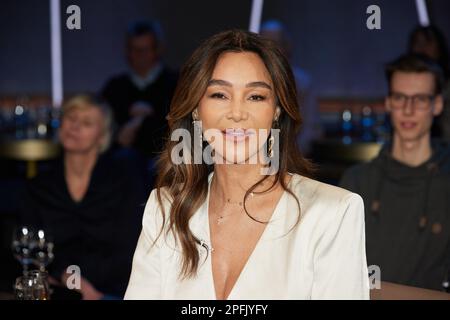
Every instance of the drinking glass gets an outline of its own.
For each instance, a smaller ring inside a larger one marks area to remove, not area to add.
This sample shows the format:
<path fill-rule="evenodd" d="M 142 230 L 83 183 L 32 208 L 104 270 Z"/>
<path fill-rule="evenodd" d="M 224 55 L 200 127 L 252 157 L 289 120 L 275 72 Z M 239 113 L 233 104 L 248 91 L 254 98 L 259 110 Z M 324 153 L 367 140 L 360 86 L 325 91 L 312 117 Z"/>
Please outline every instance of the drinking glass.
<path fill-rule="evenodd" d="M 26 226 L 23 226 L 16 228 L 13 234 L 12 247 L 13 254 L 15 258 L 19 261 L 22 267 L 24 273 L 28 271 L 29 267 L 33 262 L 32 252 L 34 248 L 35 244 L 34 235 L 34 231 L 30 228 Z"/>
<path fill-rule="evenodd" d="M 17 278 L 14 286 L 15 298 L 17 300 L 50 300 L 50 291 L 48 281 L 48 276 L 46 272 L 35 270 L 28 271 L 22 276 Z"/>
<path fill-rule="evenodd" d="M 53 251 L 54 245 L 50 237 L 42 230 L 38 230 L 35 237 L 35 243 L 33 247 L 32 254 L 32 259 L 35 266 L 39 267 L 39 270 L 43 272 L 46 271 L 46 267 L 53 261 L 54 257 Z"/>

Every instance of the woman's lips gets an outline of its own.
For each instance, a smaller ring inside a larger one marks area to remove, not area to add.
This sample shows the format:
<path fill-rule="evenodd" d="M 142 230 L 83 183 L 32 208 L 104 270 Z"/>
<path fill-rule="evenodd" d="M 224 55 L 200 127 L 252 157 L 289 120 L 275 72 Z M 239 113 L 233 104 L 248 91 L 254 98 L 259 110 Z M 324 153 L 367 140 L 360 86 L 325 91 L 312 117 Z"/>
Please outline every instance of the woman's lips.
<path fill-rule="evenodd" d="M 75 141 L 79 140 L 79 135 L 73 134 L 69 132 L 66 132 L 64 135 L 64 136 L 66 139 L 75 140 Z"/>
<path fill-rule="evenodd" d="M 240 142 L 245 140 L 251 136 L 255 134 L 255 131 L 250 129 L 245 129 L 239 128 L 235 129 L 231 128 L 227 128 L 229 129 L 222 130 L 222 133 L 226 139 L 235 142 Z"/>

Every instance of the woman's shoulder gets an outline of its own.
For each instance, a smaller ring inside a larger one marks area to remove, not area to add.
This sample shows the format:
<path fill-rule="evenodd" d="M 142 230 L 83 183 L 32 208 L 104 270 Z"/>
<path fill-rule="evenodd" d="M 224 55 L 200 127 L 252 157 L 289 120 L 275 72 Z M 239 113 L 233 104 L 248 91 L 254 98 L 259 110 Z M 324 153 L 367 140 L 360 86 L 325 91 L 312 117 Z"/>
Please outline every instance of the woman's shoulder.
<path fill-rule="evenodd" d="M 359 196 L 358 195 L 346 189 L 333 185 L 326 183 L 304 176 L 297 174 L 292 174 L 292 180 L 290 184 L 294 192 L 304 197 L 325 198 L 331 200 L 339 200 L 346 197 L 353 196 Z"/>
<path fill-rule="evenodd" d="M 156 188 L 152 189 L 146 203 L 145 214 L 152 214 L 160 212 L 169 210 L 172 202 L 172 198 L 167 188 L 163 187 L 164 188 Z"/>
<path fill-rule="evenodd" d="M 363 202 L 362 198 L 357 194 L 343 188 L 329 184 L 297 174 L 293 174 L 292 179 L 290 183 L 290 187 L 294 194 L 298 197 L 302 207 L 312 209 L 320 209 L 317 211 L 326 212 L 336 212 L 354 205 L 360 206 Z"/>
<path fill-rule="evenodd" d="M 316 226 L 311 229 L 316 231 L 318 236 L 322 235 L 326 230 L 330 230 L 341 225 L 346 229 L 353 229 L 364 228 L 364 206 L 363 199 L 357 194 L 342 188 L 299 175 L 293 175 L 293 179 L 291 183 L 291 189 L 299 200 L 301 209 L 301 217 Z"/>
<path fill-rule="evenodd" d="M 143 228 L 150 228 L 149 231 L 153 233 L 156 230 L 160 230 L 164 223 L 168 219 L 170 211 L 171 201 L 167 188 L 154 188 L 151 192 L 146 203 L 143 216 Z"/>

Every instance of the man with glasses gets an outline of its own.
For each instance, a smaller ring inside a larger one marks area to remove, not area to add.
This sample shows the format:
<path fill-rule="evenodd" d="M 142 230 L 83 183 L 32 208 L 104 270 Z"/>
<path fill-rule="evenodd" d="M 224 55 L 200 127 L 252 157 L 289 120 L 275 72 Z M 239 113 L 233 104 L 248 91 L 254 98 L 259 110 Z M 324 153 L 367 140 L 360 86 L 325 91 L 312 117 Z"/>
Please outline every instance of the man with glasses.
<path fill-rule="evenodd" d="M 392 141 L 383 148 L 378 157 L 368 163 L 350 168 L 342 177 L 341 186 L 359 194 L 363 197 L 366 209 L 366 241 L 368 265 L 378 265 L 381 270 L 381 280 L 407 285 L 438 290 L 442 290 L 444 282 L 448 280 L 450 253 L 450 153 L 448 147 L 436 141 L 431 141 L 430 132 L 434 117 L 439 115 L 443 108 L 443 99 L 441 95 L 443 76 L 439 66 L 425 57 L 416 55 L 404 55 L 386 66 L 386 72 L 389 88 L 389 94 L 385 100 L 386 111 L 390 113 L 393 130 Z"/>

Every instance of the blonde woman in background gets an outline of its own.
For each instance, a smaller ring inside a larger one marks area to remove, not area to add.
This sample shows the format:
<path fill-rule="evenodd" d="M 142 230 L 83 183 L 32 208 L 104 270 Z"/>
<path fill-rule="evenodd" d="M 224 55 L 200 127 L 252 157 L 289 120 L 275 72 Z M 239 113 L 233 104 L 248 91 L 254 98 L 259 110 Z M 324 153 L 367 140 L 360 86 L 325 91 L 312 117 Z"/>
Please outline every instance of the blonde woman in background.
<path fill-rule="evenodd" d="M 140 204 L 144 196 L 142 183 L 134 169 L 133 163 L 119 158 L 108 150 L 112 132 L 111 128 L 112 120 L 109 108 L 88 95 L 80 95 L 72 98 L 63 105 L 59 137 L 63 152 L 62 157 L 53 163 L 50 170 L 39 175 L 28 184 L 23 198 L 19 224 L 43 229 L 54 238 L 55 259 L 50 266 L 50 275 L 64 286 L 70 273 L 66 273 L 66 267 L 73 265 L 79 266 L 81 273 L 81 286 L 79 290 L 83 299 L 98 299 L 119 298 L 123 296 L 131 266 L 132 251 L 137 239 L 141 214 Z"/>

